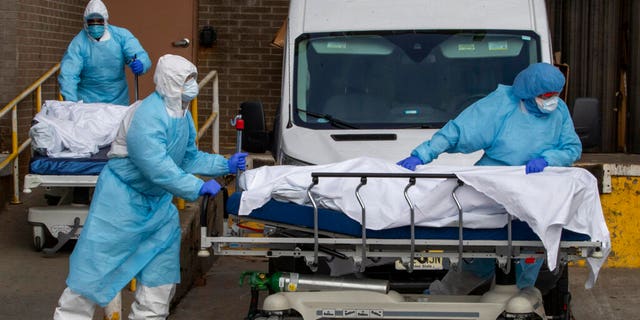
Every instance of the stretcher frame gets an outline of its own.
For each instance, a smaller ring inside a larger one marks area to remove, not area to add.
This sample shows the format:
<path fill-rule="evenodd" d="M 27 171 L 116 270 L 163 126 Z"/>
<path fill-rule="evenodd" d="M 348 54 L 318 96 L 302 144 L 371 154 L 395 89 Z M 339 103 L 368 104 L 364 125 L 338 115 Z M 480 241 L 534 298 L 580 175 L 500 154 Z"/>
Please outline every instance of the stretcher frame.
<path fill-rule="evenodd" d="M 95 187 L 99 175 L 54 175 L 32 174 L 27 174 L 24 178 L 24 184 L 23 193 L 31 193 L 33 188 L 44 187 Z"/>
<path fill-rule="evenodd" d="M 464 215 L 462 207 L 455 191 L 465 183 L 454 174 L 408 173 L 349 173 L 311 172 L 312 182 L 307 189 L 307 194 L 313 206 L 314 216 L 314 225 L 312 229 L 261 220 L 255 220 L 265 224 L 263 237 L 247 237 L 237 236 L 231 228 L 223 228 L 224 236 L 209 237 L 206 226 L 201 228 L 201 250 L 213 249 L 214 254 L 220 255 L 276 257 L 302 257 L 313 272 L 317 270 L 319 258 L 351 258 L 360 271 L 364 271 L 367 259 L 392 258 L 399 259 L 408 272 L 412 272 L 420 260 L 436 257 L 448 259 L 452 268 L 456 268 L 462 259 L 473 258 L 494 258 L 501 269 L 508 273 L 511 265 L 511 260 L 530 257 L 546 258 L 546 251 L 541 240 L 513 240 L 512 229 L 512 216 L 508 213 L 507 240 L 465 240 L 463 230 Z M 359 193 L 360 189 L 367 184 L 367 178 L 409 179 L 403 193 L 410 210 L 410 235 L 408 239 L 389 239 L 367 238 L 366 225 L 366 207 Z M 416 179 L 432 179 L 457 179 L 457 185 L 451 193 L 458 210 L 458 228 L 459 232 L 457 240 L 432 239 L 415 239 L 414 207 L 407 191 L 416 184 Z M 318 230 L 318 206 L 311 193 L 312 188 L 318 184 L 320 178 L 360 178 L 360 183 L 354 192 L 362 210 L 362 237 L 358 238 Z M 598 241 L 560 241 L 558 253 L 557 265 L 588 258 L 602 258 L 603 244 Z M 294 230 L 302 233 L 307 236 L 281 237 L 271 237 L 280 230 Z M 245 220 L 252 220 L 250 216 L 238 218 Z"/>
<path fill-rule="evenodd" d="M 39 251 L 40 249 L 46 255 L 51 255 L 55 253 L 66 244 L 69 240 L 78 238 L 88 214 L 89 206 L 61 205 L 71 199 L 67 189 L 57 205 L 42 207 L 33 207 L 29 208 L 27 221 L 32 225 L 32 235 L 34 248 Z M 32 189 L 41 187 L 48 188 L 94 187 L 95 187 L 99 175 L 60 175 L 26 174 L 24 180 L 23 193 L 31 193 Z M 45 247 L 47 235 L 45 229 L 58 241 L 54 246 L 49 248 Z"/>

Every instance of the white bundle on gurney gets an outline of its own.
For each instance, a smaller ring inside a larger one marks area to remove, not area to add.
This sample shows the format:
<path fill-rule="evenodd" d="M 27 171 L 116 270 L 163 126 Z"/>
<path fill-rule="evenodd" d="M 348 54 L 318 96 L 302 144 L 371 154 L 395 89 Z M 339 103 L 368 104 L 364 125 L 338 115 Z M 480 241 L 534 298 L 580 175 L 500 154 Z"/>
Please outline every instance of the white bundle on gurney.
<path fill-rule="evenodd" d="M 32 147 L 36 150 L 46 150 L 47 156 L 57 158 L 61 157 L 70 158 L 81 158 L 88 157 L 98 152 L 99 148 L 109 145 L 114 139 L 121 121 L 129 106 L 100 103 L 88 103 L 64 101 L 48 100 L 43 105 L 41 110 L 33 119 L 38 122 L 30 129 L 29 135 L 32 139 Z"/>
<path fill-rule="evenodd" d="M 527 223 L 542 241 L 547 253 L 547 259 L 550 269 L 555 269 L 562 228 L 590 236 L 591 241 L 602 241 L 605 259 L 587 258 L 592 271 L 587 287 L 594 283 L 598 272 L 610 250 L 610 237 L 601 208 L 596 179 L 586 170 L 579 168 L 548 167 L 541 173 L 525 175 L 524 166 L 502 167 L 490 167 L 484 166 L 460 167 L 418 166 L 417 173 L 453 173 L 466 184 L 456 192 L 464 213 L 464 226 L 468 228 L 503 228 L 507 222 L 506 212 Z M 245 215 L 272 199 L 310 205 L 306 192 L 311 183 L 311 172 L 334 172 L 405 173 L 409 171 L 395 164 L 376 158 L 361 157 L 334 164 L 311 166 L 286 166 L 264 167 L 244 172 L 240 183 L 244 190 L 238 214 Z M 403 193 L 408 181 L 401 179 L 369 178 L 367 184 L 361 188 L 360 194 L 366 207 L 367 228 L 376 230 L 410 225 L 410 210 Z M 431 227 L 458 226 L 458 211 L 451 193 L 457 182 L 450 179 L 418 179 L 416 185 L 408 190 L 415 207 L 415 225 Z M 322 178 L 311 192 L 319 206 L 343 212 L 352 219 L 361 222 L 361 208 L 354 193 L 360 179 Z"/>

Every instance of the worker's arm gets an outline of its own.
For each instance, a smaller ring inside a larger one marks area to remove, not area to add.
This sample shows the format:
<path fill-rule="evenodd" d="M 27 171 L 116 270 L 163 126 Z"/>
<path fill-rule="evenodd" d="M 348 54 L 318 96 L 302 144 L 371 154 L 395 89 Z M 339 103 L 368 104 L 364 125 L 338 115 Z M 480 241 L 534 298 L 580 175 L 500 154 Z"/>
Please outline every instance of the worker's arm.
<path fill-rule="evenodd" d="M 547 161 L 549 166 L 570 166 L 580 158 L 582 150 L 581 142 L 576 132 L 566 104 L 561 99 L 556 112 L 560 112 L 562 116 L 562 128 L 557 146 L 553 149 L 547 150 L 542 153 L 542 157 Z"/>
<path fill-rule="evenodd" d="M 442 152 L 452 152 L 469 153 L 488 148 L 492 143 L 501 125 L 514 102 L 507 96 L 497 91 L 478 101 L 466 109 L 456 118 L 448 122 L 444 127 L 434 134 L 430 140 L 426 141 L 414 149 L 411 154 L 412 155 L 420 158 L 424 164 L 428 163 L 436 159 Z"/>
<path fill-rule="evenodd" d="M 160 101 L 153 103 L 142 104 L 137 110 L 132 120 L 126 137 L 128 154 L 129 158 L 146 178 L 156 185 L 179 197 L 192 201 L 198 198 L 200 190 L 204 181 L 182 169 L 173 159 L 168 151 L 169 143 L 176 143 L 174 138 L 168 136 L 167 128 L 174 119 L 170 119 L 166 112 L 158 112 Z M 180 148 L 178 145 L 173 148 Z"/>
<path fill-rule="evenodd" d="M 82 40 L 78 37 L 85 36 L 82 32 L 74 38 L 67 49 L 62 59 L 58 79 L 61 94 L 66 101 L 79 101 L 78 90 L 78 85 L 81 79 L 80 76 L 84 66 L 83 49 Z"/>
<path fill-rule="evenodd" d="M 118 38 L 120 39 L 123 50 L 124 57 L 126 62 L 131 62 L 134 58 L 142 63 L 143 67 L 142 74 L 146 73 L 151 67 L 152 63 L 147 53 L 144 49 L 139 41 L 131 32 L 126 29 L 114 26 L 110 26 L 114 32 L 118 34 Z"/>
<path fill-rule="evenodd" d="M 190 124 L 189 141 L 186 154 L 180 166 L 187 172 L 195 174 L 210 176 L 219 176 L 229 173 L 228 160 L 224 157 L 220 155 L 203 152 L 197 149 L 195 142 L 195 139 L 197 134 L 193 125 L 192 117 L 190 112 L 187 112 L 186 116 L 189 120 Z"/>

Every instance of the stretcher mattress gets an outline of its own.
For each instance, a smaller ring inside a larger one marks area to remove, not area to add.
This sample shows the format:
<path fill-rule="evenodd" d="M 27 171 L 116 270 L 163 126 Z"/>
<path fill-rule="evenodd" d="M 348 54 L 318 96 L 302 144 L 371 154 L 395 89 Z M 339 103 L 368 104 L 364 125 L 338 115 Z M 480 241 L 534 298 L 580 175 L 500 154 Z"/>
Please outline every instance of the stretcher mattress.
<path fill-rule="evenodd" d="M 307 228 L 314 228 L 313 222 L 314 214 L 313 207 L 287 202 L 277 201 L 272 199 L 261 207 L 253 210 L 247 217 L 258 220 L 291 225 Z M 361 237 L 361 224 L 341 212 L 328 209 L 318 208 L 318 229 L 324 231 L 357 237 Z M 415 239 L 427 239 L 458 240 L 459 231 L 457 227 L 426 227 L 416 226 L 415 231 Z M 501 228 L 483 229 L 475 229 L 465 228 L 463 235 L 464 240 L 506 240 L 508 236 L 508 230 L 506 226 Z M 410 226 L 378 230 L 367 229 L 367 238 L 391 239 L 405 239 L 410 238 Z M 524 221 L 514 220 L 512 224 L 512 240 L 517 241 L 540 241 L 538 237 Z M 237 215 L 240 207 L 241 192 L 236 192 L 228 198 L 225 209 L 229 214 Z M 590 241 L 590 236 L 563 229 L 561 241 Z"/>
<path fill-rule="evenodd" d="M 34 155 L 31 160 L 29 170 L 31 174 L 50 175 L 99 175 L 108 160 L 107 155 L 110 148 L 106 147 L 99 150 L 99 152 L 88 158 L 55 158 L 39 155 Z"/>

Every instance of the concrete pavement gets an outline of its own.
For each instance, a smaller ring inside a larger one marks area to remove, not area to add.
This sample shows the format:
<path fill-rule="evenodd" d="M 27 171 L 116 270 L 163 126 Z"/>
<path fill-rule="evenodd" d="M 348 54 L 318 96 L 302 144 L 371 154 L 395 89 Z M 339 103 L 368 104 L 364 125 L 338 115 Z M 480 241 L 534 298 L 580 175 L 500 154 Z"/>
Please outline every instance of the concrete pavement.
<path fill-rule="evenodd" d="M 42 194 L 34 193 L 24 196 L 22 205 L 10 205 L 0 211 L 0 289 L 0 319 L 50 319 L 60 294 L 65 286 L 64 282 L 68 269 L 68 258 L 73 246 L 67 246 L 55 256 L 47 258 L 34 250 L 32 244 L 31 227 L 27 222 L 27 210 L 30 205 L 44 205 Z M 264 259 L 248 258 L 218 257 L 203 279 L 197 281 L 200 285 L 192 288 L 183 299 L 172 308 L 170 320 L 209 319 L 239 320 L 245 317 L 249 303 L 250 293 L 248 286 L 240 287 L 238 283 L 241 271 L 252 270 L 266 270 L 266 263 Z M 595 287 L 587 291 L 583 286 L 587 276 L 587 268 L 571 267 L 570 272 L 571 291 L 573 295 L 572 305 L 576 319 L 584 320 L 607 319 L 638 319 L 640 312 L 640 295 L 636 293 L 640 287 L 640 269 L 608 268 L 603 269 Z M 123 314 L 126 319 L 133 294 L 127 290 L 123 290 Z M 98 309 L 93 319 L 101 319 L 102 313 Z"/>

